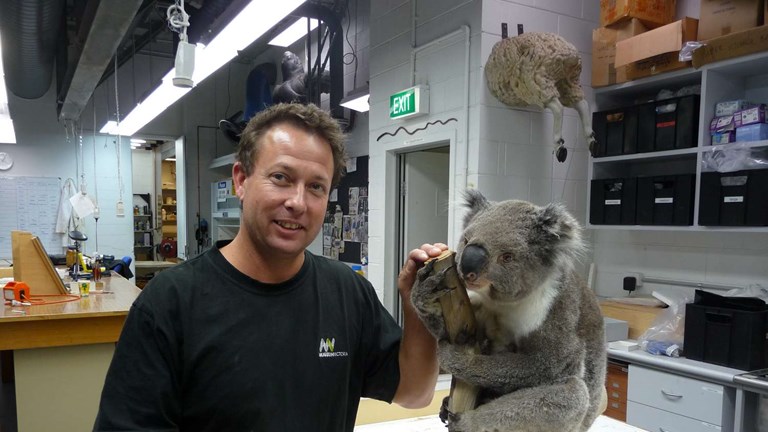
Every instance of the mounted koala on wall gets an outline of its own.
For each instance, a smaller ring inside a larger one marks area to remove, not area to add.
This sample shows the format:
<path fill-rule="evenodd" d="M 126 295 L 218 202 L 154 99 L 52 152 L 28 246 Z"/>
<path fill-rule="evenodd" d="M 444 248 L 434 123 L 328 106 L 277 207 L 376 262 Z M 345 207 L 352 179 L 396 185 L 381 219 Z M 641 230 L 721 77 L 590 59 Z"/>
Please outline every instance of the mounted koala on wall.
<path fill-rule="evenodd" d="M 448 428 L 450 432 L 586 431 L 607 405 L 604 384 L 606 364 L 603 319 L 595 297 L 575 271 L 575 263 L 585 249 L 578 222 L 559 204 L 542 207 L 523 201 L 489 202 L 479 191 L 470 191 L 466 194 L 469 211 L 464 220 L 464 231 L 456 251 L 457 273 L 467 288 L 477 322 L 477 336 L 465 344 L 449 344 L 438 298 L 446 293 L 445 272 L 432 273 L 430 263 L 420 270 L 410 297 L 421 319 L 439 342 L 439 357 L 441 368 L 458 378 L 480 387 L 477 408 L 458 414 L 448 413 Z"/>
<path fill-rule="evenodd" d="M 570 43 L 556 34 L 532 32 L 501 40 L 495 44 L 485 66 L 485 75 L 489 92 L 501 102 L 512 107 L 537 106 L 541 108 L 549 108 L 554 116 L 554 141 L 556 158 L 561 162 L 566 161 L 567 153 L 562 135 L 563 109 L 567 107 L 575 108 L 580 117 L 590 153 L 594 155 L 595 135 L 592 126 L 591 111 L 579 82 L 582 69 L 581 57 L 577 49 Z"/>

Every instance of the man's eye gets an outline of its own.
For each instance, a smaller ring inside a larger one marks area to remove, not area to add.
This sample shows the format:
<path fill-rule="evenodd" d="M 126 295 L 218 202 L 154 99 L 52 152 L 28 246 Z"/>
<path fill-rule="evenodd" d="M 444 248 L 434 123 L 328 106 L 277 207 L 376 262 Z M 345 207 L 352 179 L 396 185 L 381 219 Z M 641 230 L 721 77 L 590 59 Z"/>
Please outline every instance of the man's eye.
<path fill-rule="evenodd" d="M 279 173 L 275 173 L 270 177 L 277 182 L 286 182 L 288 178 L 287 177 L 285 174 Z"/>
<path fill-rule="evenodd" d="M 324 192 L 325 190 L 325 186 L 319 183 L 315 183 L 310 185 L 310 189 L 317 192 Z"/>

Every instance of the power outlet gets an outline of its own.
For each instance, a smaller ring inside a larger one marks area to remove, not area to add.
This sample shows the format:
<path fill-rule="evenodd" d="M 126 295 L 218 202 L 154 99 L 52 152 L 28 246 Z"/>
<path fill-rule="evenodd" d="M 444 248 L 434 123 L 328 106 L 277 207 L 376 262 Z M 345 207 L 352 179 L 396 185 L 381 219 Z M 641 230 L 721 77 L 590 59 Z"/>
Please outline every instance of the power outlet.
<path fill-rule="evenodd" d="M 623 290 L 630 292 L 635 291 L 637 288 L 642 286 L 643 281 L 641 273 L 629 272 L 622 274 L 622 286 Z"/>

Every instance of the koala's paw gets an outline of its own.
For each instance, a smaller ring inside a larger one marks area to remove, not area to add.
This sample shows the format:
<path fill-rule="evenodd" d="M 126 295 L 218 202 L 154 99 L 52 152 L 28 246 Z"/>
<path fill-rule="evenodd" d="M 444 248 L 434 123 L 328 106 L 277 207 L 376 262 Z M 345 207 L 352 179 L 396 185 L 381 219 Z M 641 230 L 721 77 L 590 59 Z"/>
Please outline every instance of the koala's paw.
<path fill-rule="evenodd" d="M 464 345 L 459 345 L 440 340 L 438 346 L 438 358 L 441 368 L 447 372 L 463 379 L 465 378 L 464 374 L 468 369 L 473 358 L 476 358 L 478 354 L 477 348 L 472 343 Z"/>
<path fill-rule="evenodd" d="M 411 300 L 416 309 L 423 312 L 432 313 L 441 313 L 436 301 L 449 290 L 445 283 L 446 270 L 433 274 L 433 262 L 430 262 L 418 271 L 416 280 L 411 291 Z"/>
<path fill-rule="evenodd" d="M 448 408 L 450 399 L 450 396 L 447 396 L 443 399 L 439 414 L 440 420 L 448 427 L 449 431 L 454 432 L 459 432 L 459 429 L 456 429 L 456 425 L 459 421 L 460 418 L 460 414 L 451 412 Z"/>

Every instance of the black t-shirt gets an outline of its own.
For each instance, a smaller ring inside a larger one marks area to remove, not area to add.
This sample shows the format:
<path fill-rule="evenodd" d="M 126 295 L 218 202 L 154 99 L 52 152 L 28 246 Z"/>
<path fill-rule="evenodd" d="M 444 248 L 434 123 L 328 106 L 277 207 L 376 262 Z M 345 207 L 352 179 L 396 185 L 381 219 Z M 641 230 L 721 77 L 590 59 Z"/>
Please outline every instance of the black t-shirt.
<path fill-rule="evenodd" d="M 400 328 L 379 301 L 370 283 L 341 263 L 305 253 L 305 264 L 293 278 L 281 284 L 263 284 L 239 272 L 220 254 L 219 245 L 204 254 L 160 273 L 149 283 L 133 305 L 126 321 L 107 375 L 94 430 L 213 431 L 336 432 L 353 430 L 360 396 L 391 401 L 399 382 L 398 352 L 401 333 Z"/>

